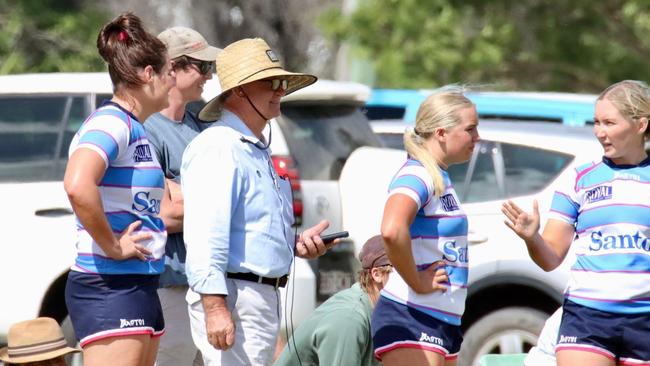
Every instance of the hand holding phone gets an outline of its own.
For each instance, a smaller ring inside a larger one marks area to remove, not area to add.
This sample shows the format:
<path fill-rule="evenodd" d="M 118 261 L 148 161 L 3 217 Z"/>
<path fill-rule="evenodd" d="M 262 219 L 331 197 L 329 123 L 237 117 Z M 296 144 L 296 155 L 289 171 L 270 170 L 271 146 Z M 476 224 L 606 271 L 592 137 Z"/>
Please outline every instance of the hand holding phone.
<path fill-rule="evenodd" d="M 325 235 L 321 235 L 320 237 L 324 244 L 330 244 L 336 239 L 349 237 L 349 235 L 348 231 L 340 231 L 342 232 L 338 232 Z"/>

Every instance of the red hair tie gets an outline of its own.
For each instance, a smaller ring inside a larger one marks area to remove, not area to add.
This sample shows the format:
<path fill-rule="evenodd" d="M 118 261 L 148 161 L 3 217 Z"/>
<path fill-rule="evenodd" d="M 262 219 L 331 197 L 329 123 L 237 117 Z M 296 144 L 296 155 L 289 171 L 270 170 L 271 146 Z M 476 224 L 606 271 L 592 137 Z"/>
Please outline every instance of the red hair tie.
<path fill-rule="evenodd" d="M 126 31 L 122 30 L 118 35 L 118 40 L 124 42 L 124 41 L 128 40 L 128 33 Z"/>

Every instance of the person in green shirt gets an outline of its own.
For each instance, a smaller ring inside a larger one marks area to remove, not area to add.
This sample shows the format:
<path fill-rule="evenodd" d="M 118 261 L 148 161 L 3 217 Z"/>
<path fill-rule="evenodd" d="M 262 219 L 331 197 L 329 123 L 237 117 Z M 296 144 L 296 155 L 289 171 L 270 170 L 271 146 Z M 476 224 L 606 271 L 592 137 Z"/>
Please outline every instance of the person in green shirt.
<path fill-rule="evenodd" d="M 360 366 L 380 365 L 374 358 L 370 324 L 371 314 L 380 292 L 387 281 L 392 268 L 385 252 L 382 237 L 378 235 L 369 239 L 364 245 L 359 255 L 362 267 L 358 274 L 358 282 L 348 289 L 342 291 L 331 297 L 314 311 L 311 316 L 300 325 L 291 337 L 275 364 L 277 366 L 340 365 Z"/>

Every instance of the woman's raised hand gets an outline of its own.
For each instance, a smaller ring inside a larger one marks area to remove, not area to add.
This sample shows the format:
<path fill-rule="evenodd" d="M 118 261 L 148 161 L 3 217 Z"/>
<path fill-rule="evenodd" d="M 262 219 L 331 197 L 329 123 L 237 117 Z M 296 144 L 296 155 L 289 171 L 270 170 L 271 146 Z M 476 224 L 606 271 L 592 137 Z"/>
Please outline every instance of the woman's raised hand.
<path fill-rule="evenodd" d="M 524 212 L 520 207 L 510 200 L 504 202 L 501 210 L 507 219 L 503 222 L 520 237 L 525 240 L 532 240 L 534 236 L 538 233 L 540 226 L 540 217 L 537 199 L 533 201 L 533 212 L 531 213 Z"/>

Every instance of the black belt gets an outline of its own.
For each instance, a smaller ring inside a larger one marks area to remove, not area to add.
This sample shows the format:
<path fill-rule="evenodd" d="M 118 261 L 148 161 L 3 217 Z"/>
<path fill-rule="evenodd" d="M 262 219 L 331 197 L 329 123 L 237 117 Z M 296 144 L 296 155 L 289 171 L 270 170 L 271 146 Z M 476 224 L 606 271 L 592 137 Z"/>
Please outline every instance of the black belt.
<path fill-rule="evenodd" d="M 255 274 L 251 273 L 238 273 L 228 272 L 227 275 L 228 278 L 244 280 L 254 282 L 270 285 L 276 288 L 280 287 L 284 288 L 287 282 L 288 274 L 278 278 L 271 278 L 259 276 Z"/>

